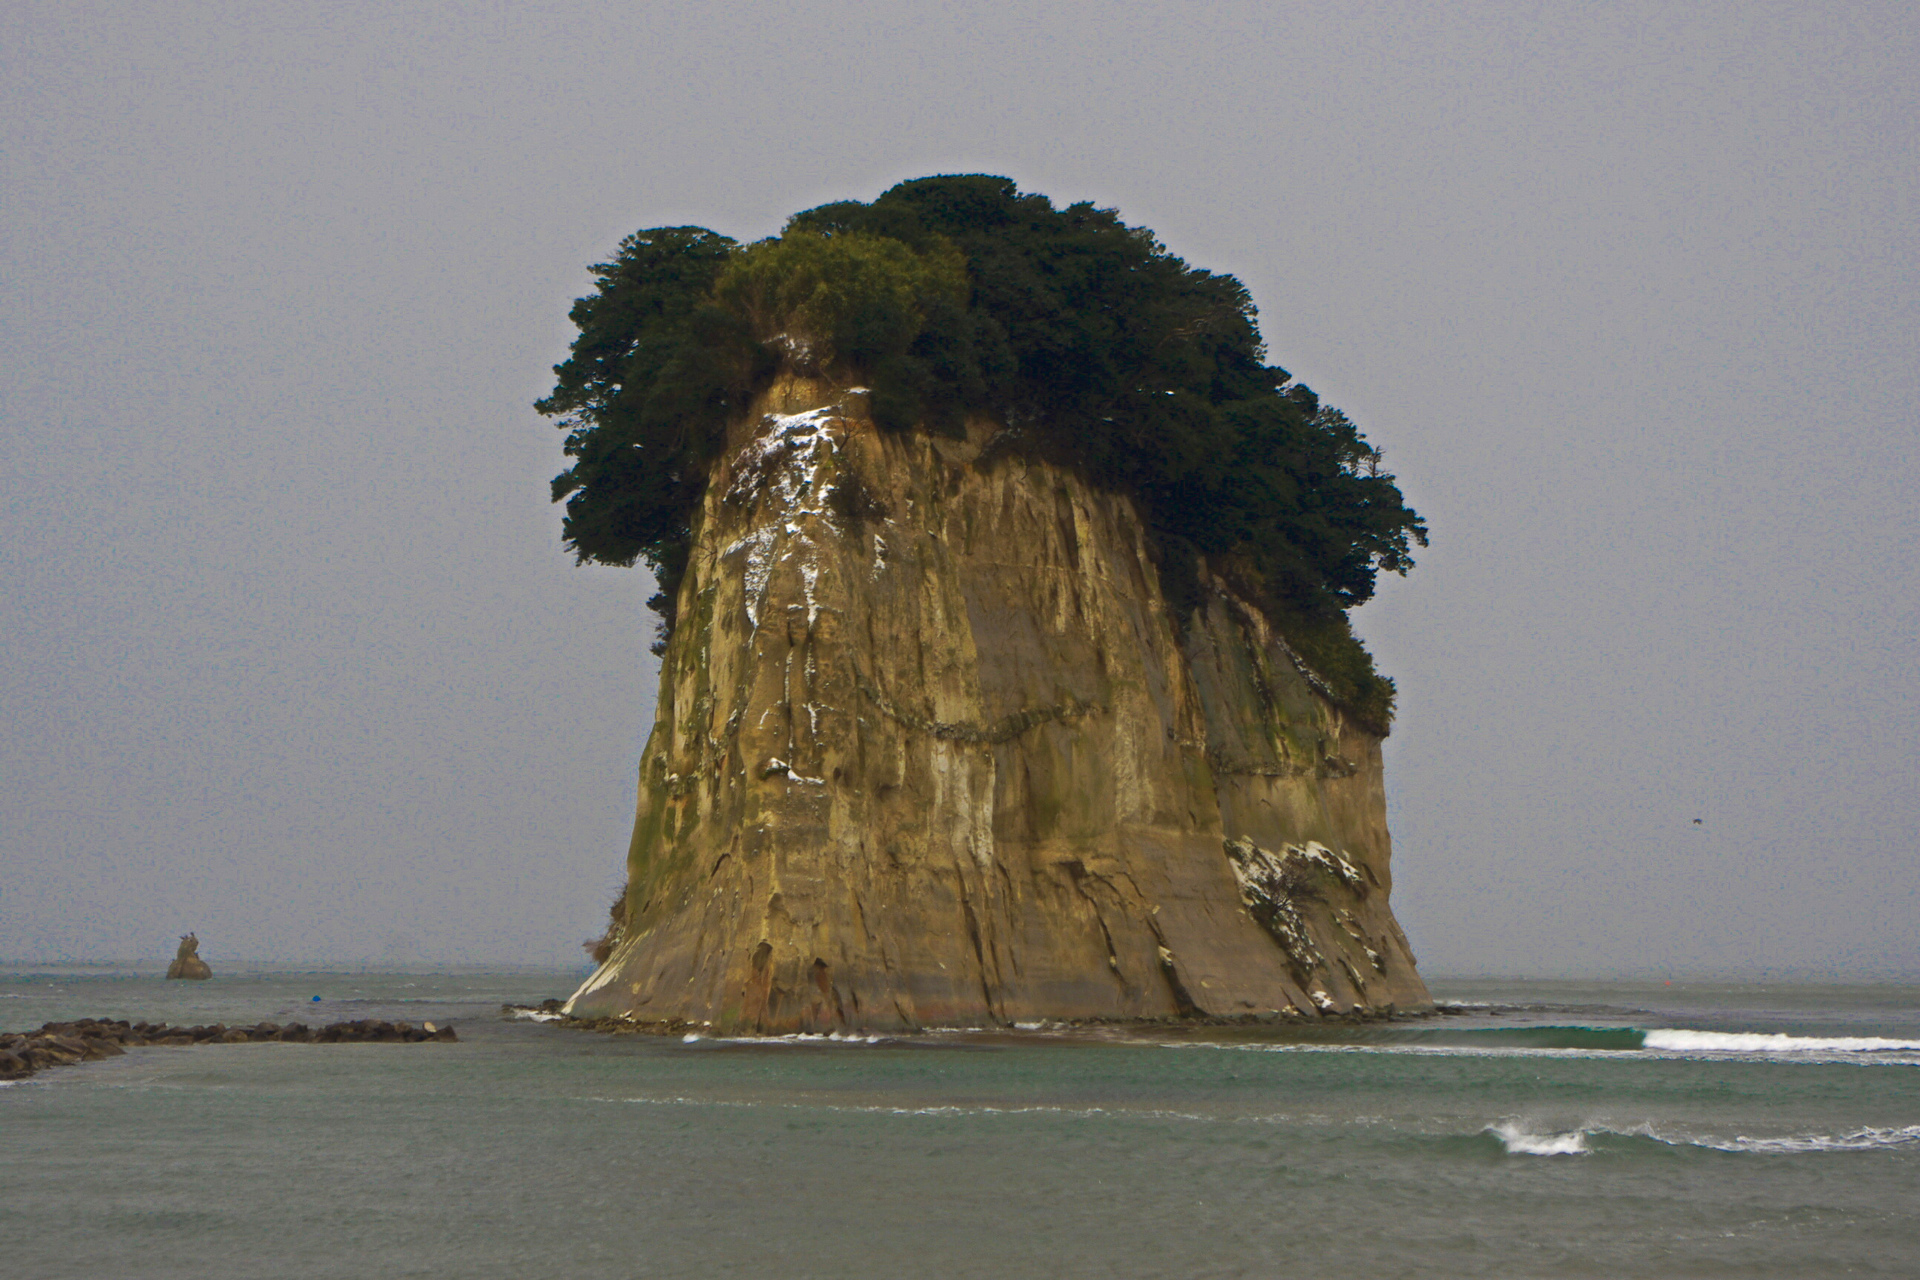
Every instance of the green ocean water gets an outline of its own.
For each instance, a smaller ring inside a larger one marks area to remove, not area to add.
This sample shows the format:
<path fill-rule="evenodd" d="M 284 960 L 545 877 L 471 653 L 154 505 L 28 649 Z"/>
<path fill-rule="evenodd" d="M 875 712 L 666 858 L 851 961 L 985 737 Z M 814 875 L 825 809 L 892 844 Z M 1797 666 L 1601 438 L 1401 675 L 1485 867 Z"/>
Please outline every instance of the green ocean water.
<path fill-rule="evenodd" d="M 1296 1033 L 1192 1029 L 1147 1035 L 1036 1029 L 849 1042 L 606 1037 L 500 1016 L 500 1004 L 566 994 L 577 975 L 554 973 L 228 974 L 194 985 L 109 970 L 0 971 L 0 1028 L 86 1015 L 191 1022 L 383 1017 L 454 1022 L 459 1044 L 242 1045 L 140 1050 L 0 1088 L 0 1256 L 9 1274 L 42 1277 L 680 1277 L 1789 1276 L 1920 1275 L 1920 987 L 1435 982 L 1453 1017 Z"/>

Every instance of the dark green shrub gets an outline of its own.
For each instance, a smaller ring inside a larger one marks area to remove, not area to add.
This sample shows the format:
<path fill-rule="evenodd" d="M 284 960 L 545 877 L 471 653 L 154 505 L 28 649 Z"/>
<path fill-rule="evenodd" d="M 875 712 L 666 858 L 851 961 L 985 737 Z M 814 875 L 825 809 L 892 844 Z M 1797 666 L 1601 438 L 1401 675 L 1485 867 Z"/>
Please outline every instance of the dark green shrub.
<path fill-rule="evenodd" d="M 1394 694 L 1349 629 L 1344 612 L 1371 597 L 1379 571 L 1406 573 L 1427 532 L 1354 424 L 1265 358 L 1250 297 L 1236 279 L 1190 268 L 1145 231 L 1087 203 L 1061 209 L 1002 178 L 966 174 L 903 182 L 870 204 L 845 201 L 796 214 L 781 237 L 746 247 L 699 228 L 665 228 L 628 237 L 615 261 L 594 268 L 600 291 L 573 309 L 581 334 L 540 412 L 560 416 L 573 464 L 554 481 L 555 500 L 566 500 L 565 540 L 582 561 L 651 564 L 662 586 L 654 602 L 668 629 L 702 488 L 728 420 L 782 361 L 869 384 L 874 418 L 885 429 L 959 433 L 967 413 L 990 415 L 1010 428 L 1000 445 L 1046 456 L 1133 498 L 1151 533 L 1168 599 L 1183 619 L 1201 600 L 1200 558 L 1275 618 L 1298 652 L 1357 715 L 1384 730 Z"/>
<path fill-rule="evenodd" d="M 760 341 L 773 344 L 801 367 L 826 369 L 836 365 L 869 368 L 902 355 L 921 331 L 929 307 L 939 299 L 952 303 L 964 300 L 967 286 L 963 262 L 953 247 L 940 242 L 919 253 L 896 239 L 859 233 L 830 236 L 794 229 L 778 239 L 759 242 L 735 254 L 717 278 L 715 293 L 720 304 L 746 320 Z"/>

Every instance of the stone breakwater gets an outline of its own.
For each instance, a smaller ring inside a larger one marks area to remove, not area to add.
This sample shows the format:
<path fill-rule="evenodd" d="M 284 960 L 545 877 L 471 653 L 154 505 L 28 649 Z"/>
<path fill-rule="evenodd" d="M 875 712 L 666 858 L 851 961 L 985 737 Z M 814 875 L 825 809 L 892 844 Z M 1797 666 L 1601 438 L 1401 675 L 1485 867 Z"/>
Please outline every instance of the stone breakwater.
<path fill-rule="evenodd" d="M 197 1045 L 270 1042 L 293 1043 L 380 1043 L 457 1042 L 454 1027 L 375 1020 L 342 1021 L 315 1028 L 296 1022 L 284 1024 L 263 1022 L 250 1026 L 205 1025 L 179 1026 L 138 1022 L 85 1019 L 67 1022 L 51 1022 L 32 1032 L 0 1034 L 0 1080 L 20 1080 L 42 1069 L 123 1055 L 129 1047 L 189 1047 Z"/>

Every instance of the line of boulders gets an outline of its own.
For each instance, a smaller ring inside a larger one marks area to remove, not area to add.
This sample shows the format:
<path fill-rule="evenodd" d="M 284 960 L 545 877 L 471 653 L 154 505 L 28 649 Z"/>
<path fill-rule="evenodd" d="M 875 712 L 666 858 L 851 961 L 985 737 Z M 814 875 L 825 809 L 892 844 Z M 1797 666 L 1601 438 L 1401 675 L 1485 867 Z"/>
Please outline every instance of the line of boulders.
<path fill-rule="evenodd" d="M 19 1080 L 41 1069 L 122 1055 L 127 1048 L 155 1046 L 184 1047 L 196 1045 L 268 1042 L 319 1043 L 415 1043 L 429 1041 L 454 1042 L 458 1039 L 453 1027 L 367 1019 L 334 1023 L 315 1028 L 296 1022 L 284 1024 L 265 1022 L 250 1026 L 205 1025 L 191 1026 L 93 1019 L 49 1023 L 32 1032 L 0 1034 L 0 1080 Z"/>

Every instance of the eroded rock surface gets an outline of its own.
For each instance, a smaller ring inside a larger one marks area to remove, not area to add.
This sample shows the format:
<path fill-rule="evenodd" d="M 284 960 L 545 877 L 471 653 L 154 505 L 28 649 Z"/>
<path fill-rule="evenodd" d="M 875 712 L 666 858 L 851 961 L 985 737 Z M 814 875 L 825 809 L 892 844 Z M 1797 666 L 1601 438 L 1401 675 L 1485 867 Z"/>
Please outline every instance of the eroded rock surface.
<path fill-rule="evenodd" d="M 791 377 L 776 383 L 737 430 L 705 502 L 665 661 L 655 726 L 642 758 L 625 915 L 607 959 L 565 1006 L 568 1013 L 761 1032 L 903 1029 L 1058 1019 L 1298 1016 L 1426 1008 L 1431 1004 L 1387 902 L 1391 881 L 1379 739 L 1350 722 L 1257 611 L 1217 589 L 1183 632 L 1170 617 L 1131 502 L 996 446 L 994 426 L 976 422 L 965 441 L 878 432 L 859 394 Z"/>

